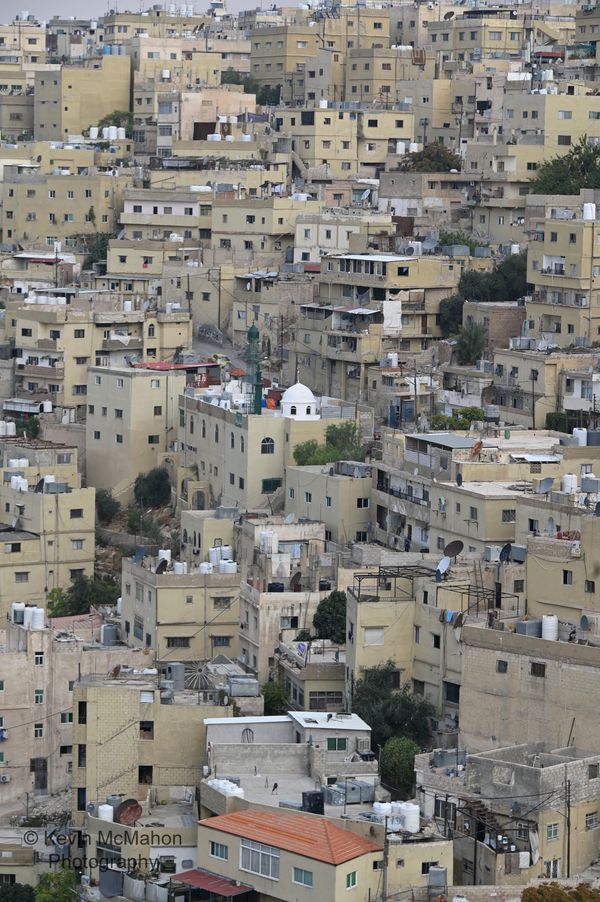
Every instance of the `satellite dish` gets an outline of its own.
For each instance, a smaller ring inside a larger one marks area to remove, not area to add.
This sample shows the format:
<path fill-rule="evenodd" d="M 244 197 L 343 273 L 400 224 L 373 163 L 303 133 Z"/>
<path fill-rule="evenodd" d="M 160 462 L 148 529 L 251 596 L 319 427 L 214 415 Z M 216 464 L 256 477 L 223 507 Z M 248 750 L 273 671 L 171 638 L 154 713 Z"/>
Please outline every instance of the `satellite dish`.
<path fill-rule="evenodd" d="M 456 477 L 456 482 L 459 487 L 462 486 L 463 482 L 463 477 L 461 472 L 459 472 Z"/>
<path fill-rule="evenodd" d="M 415 251 L 414 247 L 410 246 L 406 248 L 405 252 L 404 252 L 406 256 L 410 256 L 414 255 Z"/>
<path fill-rule="evenodd" d="M 580 619 L 580 622 L 579 626 L 582 631 L 589 631 L 589 623 L 588 619 L 586 615 L 582 615 Z"/>
<path fill-rule="evenodd" d="M 119 824 L 133 826 L 137 820 L 141 817 L 143 811 L 142 807 L 136 799 L 130 798 L 122 802 L 116 809 L 114 815 L 114 821 Z"/>
<path fill-rule="evenodd" d="M 483 442 L 480 440 L 475 443 L 471 450 L 471 457 L 473 458 L 479 455 L 481 452 L 483 448 Z"/>
<path fill-rule="evenodd" d="M 43 493 L 44 485 L 44 480 L 43 478 L 38 481 L 38 482 L 35 488 L 34 493 L 39 494 L 39 493 Z"/>
<path fill-rule="evenodd" d="M 95 812 L 95 805 L 93 802 L 89 802 L 86 807 L 86 810 L 88 814 L 93 815 Z"/>
<path fill-rule="evenodd" d="M 451 558 L 444 556 L 439 562 L 437 566 L 436 572 L 438 572 L 443 575 L 447 571 L 450 566 L 451 562 Z"/>
<path fill-rule="evenodd" d="M 464 547 L 464 543 L 460 540 L 454 540 L 447 545 L 444 549 L 444 556 L 450 558 L 455 558 L 463 551 Z"/>
<path fill-rule="evenodd" d="M 547 477 L 539 481 L 535 490 L 535 494 L 547 494 L 551 489 L 554 482 L 554 477 Z"/>
<path fill-rule="evenodd" d="M 500 552 L 499 557 L 500 562 L 505 563 L 509 561 L 512 548 L 511 542 L 505 544 L 502 548 Z"/>
<path fill-rule="evenodd" d="M 594 516 L 596 517 L 600 517 L 600 501 L 598 501 L 595 506 L 594 512 Z"/>
<path fill-rule="evenodd" d="M 448 11 L 444 16 L 444 20 L 447 21 L 454 17 L 454 11 Z"/>
<path fill-rule="evenodd" d="M 157 575 L 163 574 L 167 570 L 168 562 L 165 558 L 162 558 L 158 564 L 155 571 Z"/>

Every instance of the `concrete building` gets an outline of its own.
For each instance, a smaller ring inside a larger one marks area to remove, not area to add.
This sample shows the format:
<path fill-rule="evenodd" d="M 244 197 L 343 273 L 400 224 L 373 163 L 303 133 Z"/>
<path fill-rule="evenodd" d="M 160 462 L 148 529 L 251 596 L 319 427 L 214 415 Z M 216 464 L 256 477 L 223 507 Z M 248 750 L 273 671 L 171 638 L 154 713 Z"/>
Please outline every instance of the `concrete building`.
<path fill-rule="evenodd" d="M 116 55 L 104 55 L 100 57 L 87 58 L 63 67 L 52 67 L 50 71 L 39 70 L 35 74 L 34 111 L 34 132 L 37 140 L 56 141 L 68 140 L 70 135 L 78 135 L 96 125 L 106 116 L 117 110 L 129 110 L 131 65 L 129 57 Z M 100 77 L 102 81 L 102 91 L 96 90 Z"/>
<path fill-rule="evenodd" d="M 390 216 L 357 206 L 353 208 L 344 208 L 324 209 L 320 211 L 308 212 L 297 217 L 294 245 L 294 262 L 319 263 L 324 254 L 341 254 L 349 252 L 351 235 L 360 234 L 364 236 L 365 244 L 382 232 L 391 233 L 392 225 Z M 364 188 L 363 193 L 372 189 Z"/>
<path fill-rule="evenodd" d="M 338 461 L 331 465 L 319 466 L 290 466 L 286 468 L 285 489 L 285 511 L 300 517 L 322 521 L 325 526 L 325 539 L 341 545 L 351 542 L 362 542 L 368 539 L 370 527 L 370 517 L 371 465 L 352 461 Z"/>
<path fill-rule="evenodd" d="M 223 504 L 244 509 L 268 506 L 268 496 L 274 496 L 283 485 L 285 469 L 293 460 L 293 452 L 297 444 L 312 439 L 323 442 L 327 426 L 355 418 L 354 406 L 327 397 L 318 402 L 310 390 L 299 383 L 283 392 L 277 391 L 269 400 L 270 406 L 261 407 L 262 413 L 253 413 L 251 385 L 232 379 L 224 385 L 202 392 L 189 389 L 179 398 L 180 416 L 179 440 L 182 475 L 188 477 L 187 490 L 201 508 L 211 508 Z"/>
<path fill-rule="evenodd" d="M 280 642 L 274 656 L 277 667 L 277 680 L 285 689 L 291 708 L 297 710 L 324 711 L 338 713 L 343 711 L 347 706 L 345 699 L 345 652 L 326 639 L 312 642 Z"/>
<path fill-rule="evenodd" d="M 0 682 L 2 697 L 0 775 L 3 784 L 1 806 L 4 815 L 16 810 L 25 810 L 25 798 L 29 796 L 32 804 L 37 804 L 44 798 L 65 790 L 70 786 L 73 762 L 73 685 L 80 676 L 110 671 L 117 664 L 132 664 L 140 659 L 140 655 L 118 643 L 110 646 L 102 643 L 102 619 L 84 616 L 56 619 L 48 626 L 44 619 L 26 625 L 9 620 L 4 629 L 0 657 Z"/>
<path fill-rule="evenodd" d="M 146 240 L 151 239 L 168 240 L 173 234 L 178 236 L 190 247 L 205 241 L 204 246 L 209 246 L 212 216 L 212 191 L 195 192 L 162 188 L 145 188 L 126 191 L 123 203 L 123 210 L 120 216 L 120 224 L 124 230 L 126 239 L 137 240 Z"/>
<path fill-rule="evenodd" d="M 76 448 L 43 441 L 13 438 L 0 440 L 2 455 L 0 498 L 4 520 L 2 535 L 4 553 L 0 556 L 1 612 L 7 614 L 13 601 L 45 605 L 47 593 L 56 588 L 66 588 L 77 576 L 92 576 L 94 568 L 95 542 L 94 528 L 95 516 L 95 491 L 90 488 L 82 488 Z"/>
<path fill-rule="evenodd" d="M 234 658 L 239 657 L 240 581 L 238 573 L 202 573 L 198 566 L 190 567 L 178 563 L 177 569 L 157 566 L 161 559 L 145 557 L 139 564 L 129 559 L 123 561 L 121 626 L 124 639 L 133 646 L 153 650 L 155 660 L 159 662 L 182 661 L 195 663 L 212 659 L 214 655 L 223 653 Z M 180 574 L 179 569 L 189 571 Z"/>

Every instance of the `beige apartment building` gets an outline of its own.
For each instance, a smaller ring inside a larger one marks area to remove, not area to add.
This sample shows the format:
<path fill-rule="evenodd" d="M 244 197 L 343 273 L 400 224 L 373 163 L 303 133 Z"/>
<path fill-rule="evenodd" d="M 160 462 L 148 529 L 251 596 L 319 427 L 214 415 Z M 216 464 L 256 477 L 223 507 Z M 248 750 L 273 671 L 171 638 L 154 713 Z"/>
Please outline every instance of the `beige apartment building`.
<path fill-rule="evenodd" d="M 318 304 L 301 305 L 294 340 L 289 343 L 289 372 L 299 372 L 299 377 L 324 394 L 335 394 L 350 400 L 365 400 L 367 393 L 366 377 L 368 368 L 385 357 L 388 351 L 417 353 L 427 348 L 439 334 L 437 319 L 440 301 L 453 292 L 460 275 L 460 266 L 449 258 L 379 253 L 350 253 L 324 258 L 317 280 L 319 287 Z"/>
<path fill-rule="evenodd" d="M 210 245 L 213 192 L 209 189 L 200 192 L 187 190 L 163 188 L 157 188 L 131 189 L 126 191 L 123 201 L 123 208 L 119 219 L 126 240 L 174 240 L 172 236 L 193 246 L 203 243 L 206 248 Z"/>
<path fill-rule="evenodd" d="M 435 55 L 431 50 L 417 49 L 404 46 L 393 46 L 389 49 L 372 46 L 363 46 L 362 40 L 358 46 L 348 51 L 345 69 L 345 101 L 358 100 L 365 103 L 389 104 L 400 109 L 406 98 L 403 82 L 412 80 L 419 81 L 434 78 Z"/>
<path fill-rule="evenodd" d="M 124 640 L 133 647 L 151 649 L 155 660 L 165 665 L 175 661 L 196 662 L 211 660 L 215 655 L 224 654 L 233 658 L 239 657 L 240 579 L 238 573 L 200 572 L 196 561 L 184 568 L 187 572 L 180 574 L 171 569 L 161 572 L 160 558 L 146 558 L 139 564 L 129 559 L 123 561 L 121 626 Z"/>
<path fill-rule="evenodd" d="M 467 207 L 465 193 L 470 186 L 471 179 L 466 173 L 422 173 L 410 171 L 406 172 L 393 168 L 393 163 L 389 170 L 381 173 L 378 192 L 378 209 L 387 214 L 411 218 L 415 231 L 439 228 L 456 228 L 461 219 L 468 216 L 470 225 L 470 212 Z"/>
<path fill-rule="evenodd" d="M 310 643 L 291 641 L 286 642 L 280 641 L 278 647 L 273 651 L 277 670 L 277 680 L 285 690 L 291 708 L 297 710 L 343 712 L 347 707 L 345 699 L 345 654 L 344 649 L 332 644 L 329 640 L 321 640 Z"/>
<path fill-rule="evenodd" d="M 130 100 L 131 61 L 128 56 L 105 55 L 97 58 L 87 58 L 76 63 L 53 68 L 48 71 L 36 71 L 34 101 L 34 131 L 37 140 L 56 141 L 67 140 L 70 135 L 78 135 L 99 123 L 102 118 L 117 110 L 129 110 Z M 102 90 L 98 91 L 98 83 L 101 78 Z"/>
<path fill-rule="evenodd" d="M 339 179 L 357 176 L 376 177 L 379 171 L 384 169 L 388 152 L 396 153 L 397 142 L 404 141 L 407 145 L 412 142 L 415 128 L 413 115 L 409 106 L 403 104 L 397 109 L 373 108 L 367 105 L 355 110 L 342 109 L 333 104 L 325 108 L 318 107 L 313 109 L 293 108 L 277 109 L 275 116 L 275 129 L 292 138 L 292 160 L 302 178 Z"/>
<path fill-rule="evenodd" d="M 323 208 L 322 210 L 308 212 L 297 217 L 294 245 L 294 262 L 320 263 L 322 256 L 326 254 L 341 254 L 349 252 L 351 236 L 358 234 L 367 247 L 372 240 L 378 240 L 381 235 L 392 235 L 392 217 L 387 213 L 379 213 L 371 209 L 364 209 L 357 205 L 356 207 Z M 361 192 L 370 191 L 367 187 Z"/>
<path fill-rule="evenodd" d="M 189 312 L 151 307 L 143 309 L 141 303 L 123 301 L 113 295 L 96 295 L 93 307 L 86 293 L 68 298 L 72 302 L 67 305 L 65 296 L 38 296 L 11 310 L 15 323 L 13 332 L 17 350 L 15 391 L 32 399 L 49 400 L 54 404 L 70 406 L 86 403 L 89 366 L 123 366 L 127 360 L 159 360 L 171 357 L 175 352 L 191 345 L 191 318 Z M 102 379 L 97 373 L 94 378 Z"/>
<path fill-rule="evenodd" d="M 3 480 L 0 489 L 0 502 L 3 512 L 3 553 L 0 558 L 2 612 L 6 614 L 12 602 L 23 602 L 44 605 L 47 595 L 53 588 L 67 588 L 75 577 L 93 575 L 95 548 L 94 526 L 95 518 L 95 493 L 93 489 L 81 487 L 81 479 L 77 470 L 77 452 L 75 448 L 38 440 L 1 439 Z"/>
<path fill-rule="evenodd" d="M 14 62 L 19 64 L 22 70 L 30 70 L 36 64 L 42 64 L 46 62 L 46 27 L 32 18 L 15 18 L 12 23 L 0 25 L 0 65 L 6 62 Z"/>
<path fill-rule="evenodd" d="M 341 546 L 351 542 L 368 542 L 370 531 L 371 465 L 352 461 L 338 461 L 333 464 L 324 466 L 290 466 L 286 467 L 285 490 L 285 512 L 323 522 L 325 526 L 325 538 Z"/>
<path fill-rule="evenodd" d="M 597 232 L 596 207 L 595 202 L 572 204 L 574 198 L 563 204 L 560 197 L 531 198 L 530 224 L 537 240 L 531 242 L 528 255 L 528 281 L 534 285 L 534 293 L 527 305 L 527 335 L 561 347 L 576 345 L 587 347 L 595 343 L 600 332 L 600 286 L 597 281 L 600 267 L 596 262 L 598 237 Z"/>
<path fill-rule="evenodd" d="M 318 401 L 310 390 L 299 383 L 290 387 L 281 397 L 280 406 L 262 407 L 262 414 L 252 412 L 251 393 L 240 392 L 233 379 L 223 387 L 217 386 L 202 393 L 189 390 L 179 398 L 180 416 L 179 439 L 182 474 L 188 476 L 187 497 L 195 497 L 202 508 L 212 508 L 220 504 L 248 509 L 268 507 L 280 496 L 286 467 L 292 463 L 295 446 L 312 438 L 322 443 L 328 425 L 347 421 L 355 417 L 355 406 L 329 398 Z"/>
<path fill-rule="evenodd" d="M 250 325 L 255 324 L 259 331 L 261 347 L 265 357 L 265 367 L 270 372 L 280 373 L 283 361 L 284 348 L 295 326 L 297 305 L 314 300 L 316 286 L 311 273 L 291 273 L 263 270 L 250 272 L 237 272 L 230 290 L 231 311 L 221 310 L 221 322 L 229 321 L 228 330 L 235 347 L 242 348 L 246 347 L 247 332 Z M 202 317 L 202 322 L 211 321 L 205 313 Z M 223 302 L 227 305 L 228 300 L 225 288 Z"/>
<path fill-rule="evenodd" d="M 2 719 L 3 741 L 0 756 L 0 775 L 3 785 L 1 802 L 3 813 L 7 814 L 22 805 L 24 812 L 26 796 L 35 805 L 41 797 L 54 795 L 70 787 L 73 764 L 73 685 L 80 675 L 108 672 L 117 664 L 133 664 L 141 659 L 141 655 L 120 645 L 103 645 L 101 641 L 101 621 L 97 618 L 84 616 L 52 621 L 50 628 L 42 622 L 26 626 L 10 620 L 3 631 L 3 644 L 0 653 L 0 677 L 2 688 Z"/>
<path fill-rule="evenodd" d="M 139 473 L 145 473 L 159 465 L 167 452 L 173 450 L 178 419 L 178 398 L 186 383 L 187 375 L 185 367 L 174 364 L 163 368 L 141 367 L 108 367 L 90 366 L 87 375 L 86 462 L 87 482 L 97 488 L 110 489 L 121 502 L 129 501 L 133 496 L 133 485 Z"/>
<path fill-rule="evenodd" d="M 109 676 L 95 674 L 83 675 L 74 685 L 72 741 L 77 753 L 73 763 L 72 792 L 72 817 L 75 828 L 80 830 L 89 814 L 88 805 L 94 803 L 93 815 L 98 816 L 98 806 L 111 797 L 113 806 L 126 799 L 134 798 L 142 803 L 146 814 L 164 799 L 173 801 L 190 799 L 185 788 L 193 790 L 202 777 L 202 766 L 206 761 L 205 718 L 216 715 L 227 718 L 233 709 L 212 702 L 212 694 L 162 687 L 158 672 L 150 668 L 126 668 L 114 669 Z M 170 844 L 159 854 L 169 854 Z M 182 826 L 180 818 L 175 824 Z"/>
<path fill-rule="evenodd" d="M 1 225 L 3 240 L 14 242 L 27 241 L 37 245 L 54 247 L 55 243 L 79 235 L 95 236 L 98 232 L 112 232 L 116 229 L 123 206 L 125 191 L 134 185 L 135 170 L 124 168 L 110 172 L 100 171 L 94 167 L 82 174 L 73 172 L 70 167 L 54 170 L 54 174 L 33 172 L 28 168 L 5 166 Z"/>
<path fill-rule="evenodd" d="M 320 211 L 321 203 L 304 195 L 298 198 L 293 196 L 240 199 L 213 197 L 211 264 L 216 265 L 222 263 L 232 263 L 237 266 L 247 266 L 252 270 L 264 267 L 273 267 L 284 260 L 287 249 L 293 247 L 297 216 L 313 208 Z"/>

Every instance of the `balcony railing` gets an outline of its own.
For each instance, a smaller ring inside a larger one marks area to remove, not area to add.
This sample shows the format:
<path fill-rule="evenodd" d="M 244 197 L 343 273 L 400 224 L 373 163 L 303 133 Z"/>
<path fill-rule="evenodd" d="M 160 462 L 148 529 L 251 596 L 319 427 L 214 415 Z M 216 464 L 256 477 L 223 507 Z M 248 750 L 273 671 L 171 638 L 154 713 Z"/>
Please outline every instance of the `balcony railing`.
<path fill-rule="evenodd" d="M 377 483 L 377 490 L 385 493 L 397 498 L 425 507 L 429 508 L 431 502 L 418 497 L 411 493 L 406 492 L 396 487 L 390 486 L 385 483 Z"/>

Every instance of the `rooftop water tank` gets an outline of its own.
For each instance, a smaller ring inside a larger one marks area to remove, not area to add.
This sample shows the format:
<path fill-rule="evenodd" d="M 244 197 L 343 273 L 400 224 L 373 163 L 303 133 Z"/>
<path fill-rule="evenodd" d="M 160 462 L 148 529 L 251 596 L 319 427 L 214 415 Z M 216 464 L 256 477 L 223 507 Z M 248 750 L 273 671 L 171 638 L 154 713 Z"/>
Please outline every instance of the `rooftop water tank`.
<path fill-rule="evenodd" d="M 98 127 L 94 126 L 92 127 L 91 127 L 89 131 L 89 135 L 90 139 L 94 141 L 98 139 L 99 131 Z"/>
<path fill-rule="evenodd" d="M 112 822 L 114 815 L 114 810 L 112 805 L 103 804 L 98 806 L 98 818 L 104 821 Z"/>
<path fill-rule="evenodd" d="M 545 614 L 542 618 L 542 638 L 547 640 L 554 641 L 558 641 L 558 617 L 553 614 Z"/>
<path fill-rule="evenodd" d="M 577 438 L 577 444 L 580 446 L 587 446 L 587 428 L 574 428 L 572 433 L 574 438 Z"/>
<path fill-rule="evenodd" d="M 34 607 L 32 611 L 31 630 L 43 630 L 45 627 L 45 612 L 43 608 L 39 607 Z"/>
<path fill-rule="evenodd" d="M 583 221 L 594 221 L 596 218 L 596 203 L 584 203 L 583 208 Z"/>
<path fill-rule="evenodd" d="M 103 646 L 113 646 L 117 644 L 119 636 L 118 628 L 115 624 L 109 623 L 101 625 L 100 636 L 100 641 Z"/>

